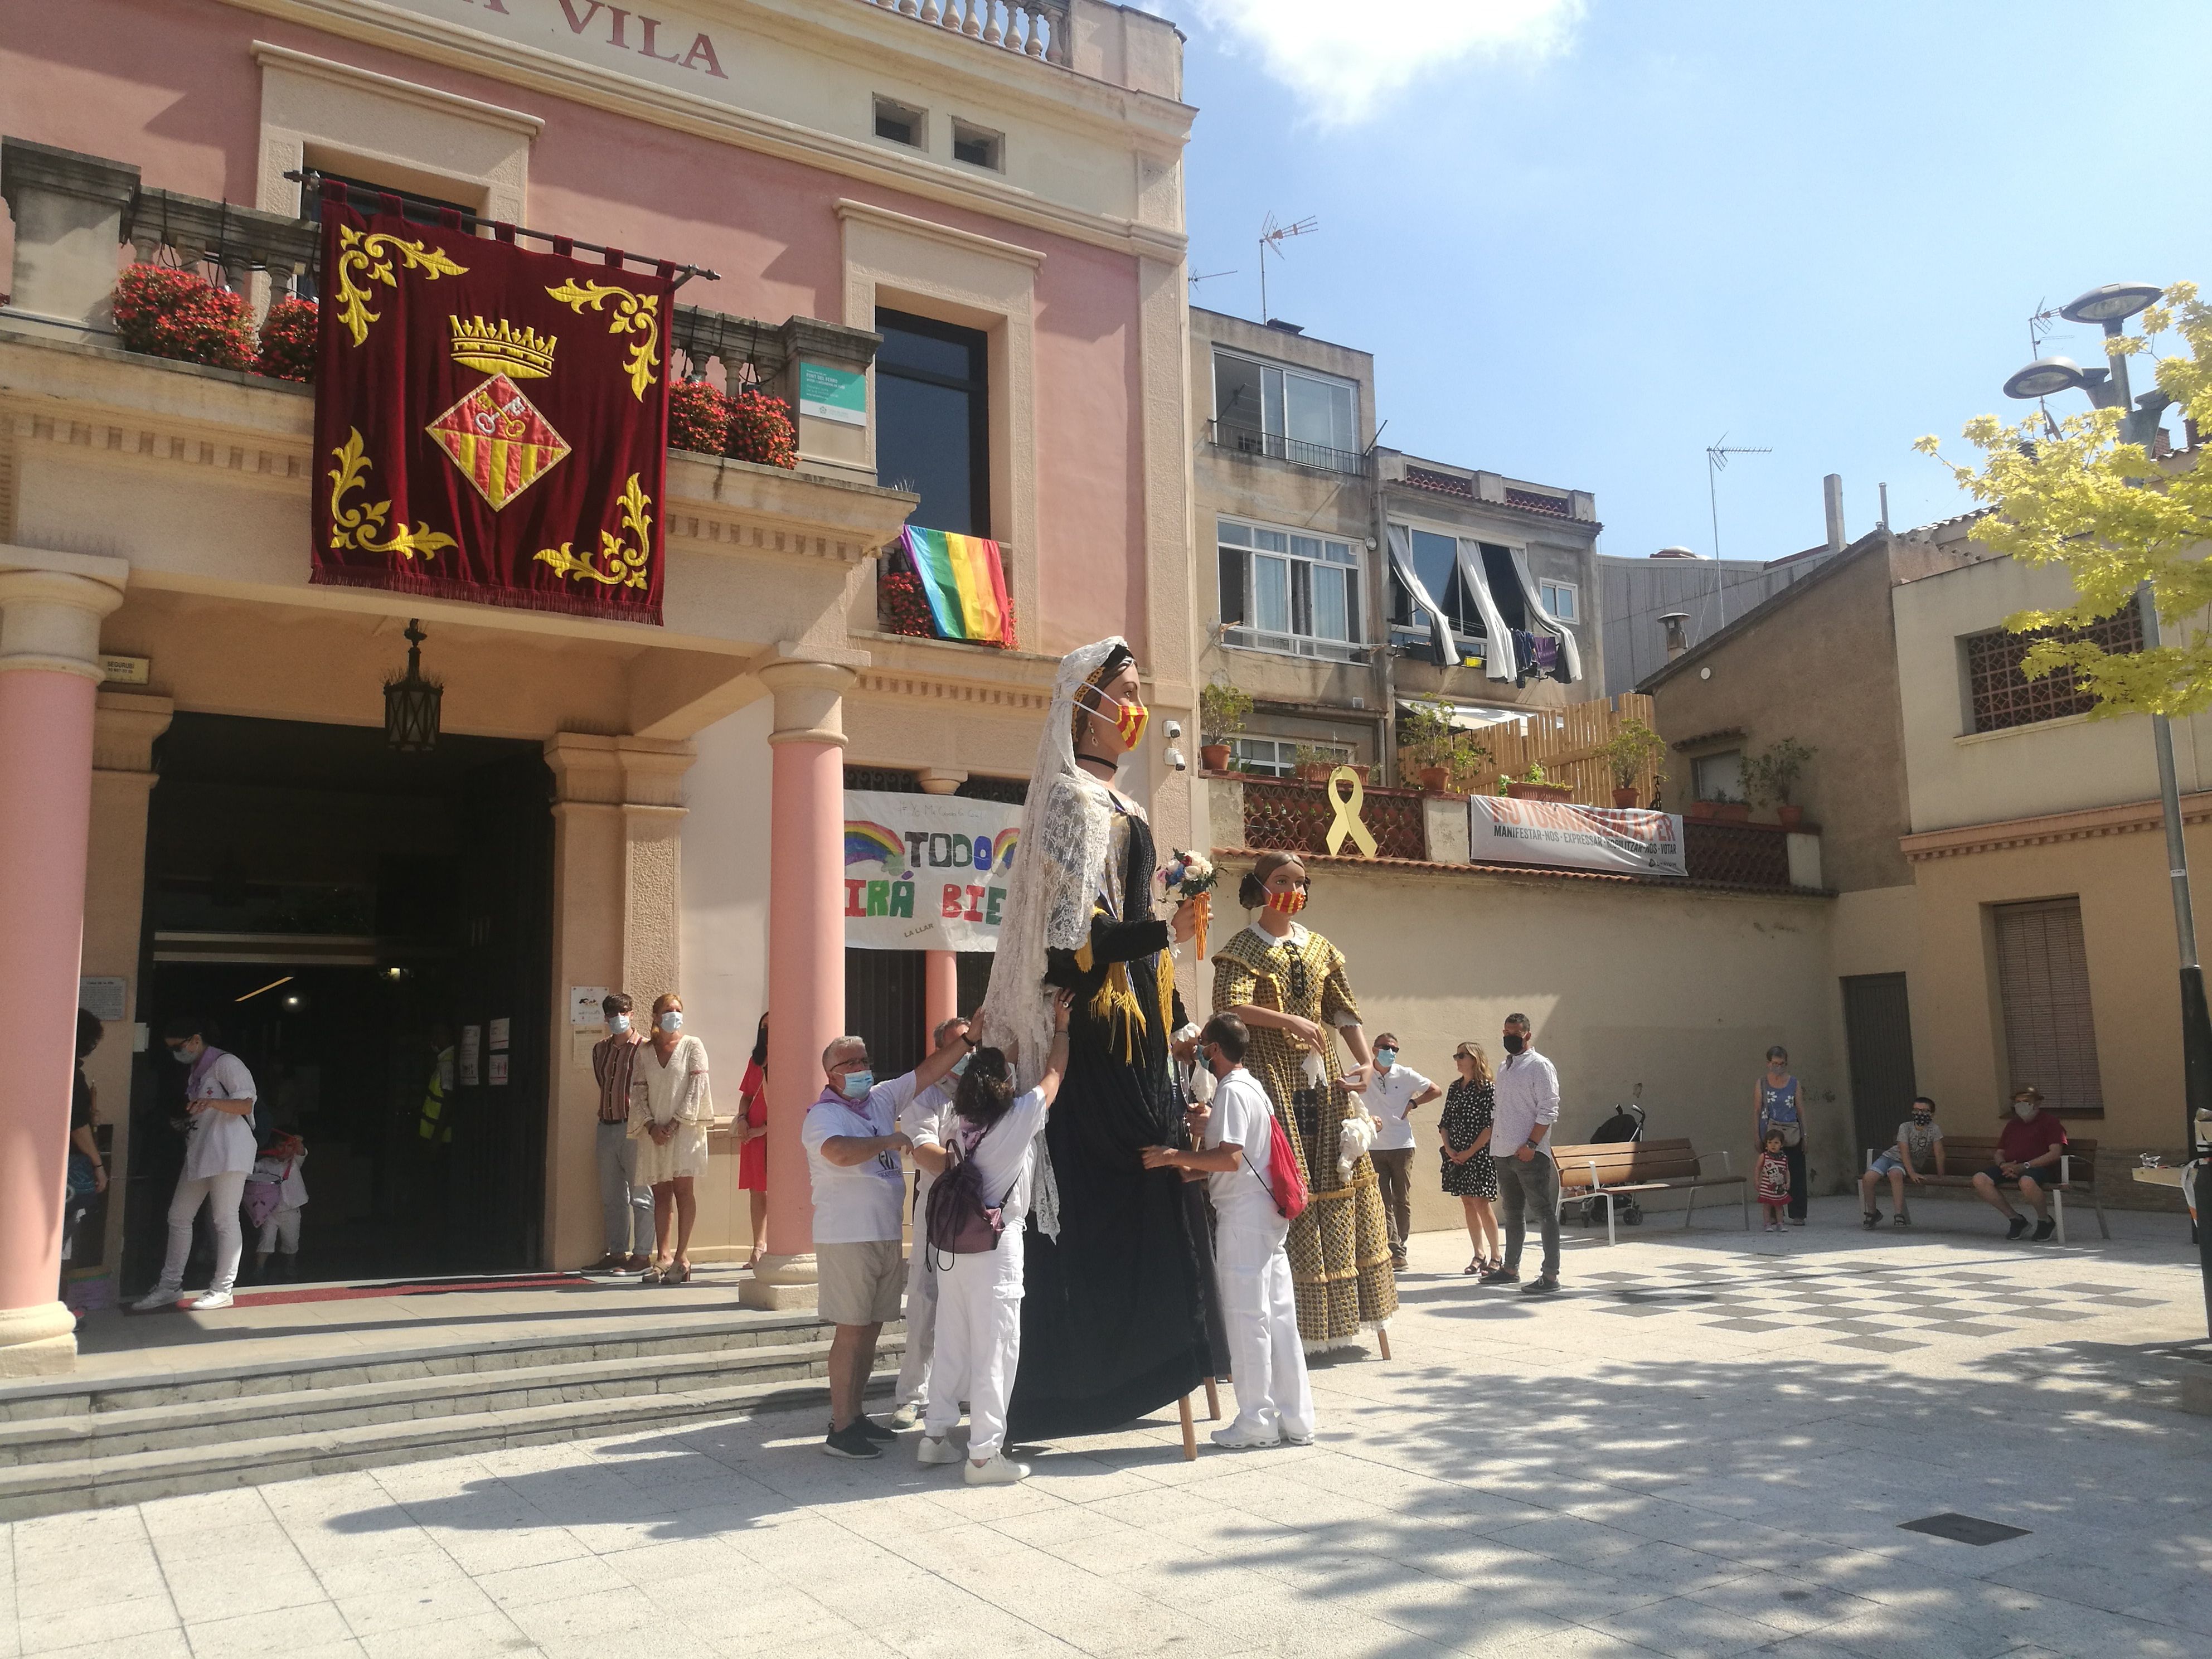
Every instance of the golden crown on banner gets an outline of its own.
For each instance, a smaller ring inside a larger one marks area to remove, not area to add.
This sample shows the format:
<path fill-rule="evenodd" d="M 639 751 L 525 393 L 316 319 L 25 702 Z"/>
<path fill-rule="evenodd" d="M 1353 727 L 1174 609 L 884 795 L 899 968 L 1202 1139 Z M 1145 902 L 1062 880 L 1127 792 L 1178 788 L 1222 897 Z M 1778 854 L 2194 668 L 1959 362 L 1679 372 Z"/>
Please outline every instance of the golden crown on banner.
<path fill-rule="evenodd" d="M 528 325 L 518 331 L 504 319 L 490 324 L 480 316 L 465 319 L 455 315 L 449 319 L 453 335 L 451 354 L 454 362 L 489 373 L 504 373 L 515 380 L 547 378 L 551 373 L 558 337 L 543 337 Z"/>

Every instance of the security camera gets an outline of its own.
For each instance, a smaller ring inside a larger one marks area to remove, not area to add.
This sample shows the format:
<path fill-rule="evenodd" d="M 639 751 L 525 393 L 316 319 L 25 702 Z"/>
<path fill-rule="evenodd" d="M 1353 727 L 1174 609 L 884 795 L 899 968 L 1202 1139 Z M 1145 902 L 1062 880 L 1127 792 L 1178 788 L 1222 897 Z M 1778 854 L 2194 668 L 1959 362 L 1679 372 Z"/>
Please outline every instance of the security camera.
<path fill-rule="evenodd" d="M 1164 721 L 1163 734 L 1165 741 L 1170 744 L 1179 741 L 1182 736 L 1182 726 L 1180 721 L 1172 719 Z"/>
<path fill-rule="evenodd" d="M 1182 752 L 1176 748 L 1170 747 L 1164 750 L 1164 760 L 1169 766 L 1178 772 L 1182 772 L 1187 769 L 1187 763 Z"/>

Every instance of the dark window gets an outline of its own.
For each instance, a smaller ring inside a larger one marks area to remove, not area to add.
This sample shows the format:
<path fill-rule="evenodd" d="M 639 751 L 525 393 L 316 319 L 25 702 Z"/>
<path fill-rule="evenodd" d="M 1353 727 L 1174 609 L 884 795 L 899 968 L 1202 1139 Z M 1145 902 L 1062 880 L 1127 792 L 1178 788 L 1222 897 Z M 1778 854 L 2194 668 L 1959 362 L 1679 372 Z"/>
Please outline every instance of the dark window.
<path fill-rule="evenodd" d="M 1480 544 L 1481 565 L 1492 601 L 1508 630 L 1527 630 L 1528 620 L 1524 597 L 1510 550 L 1501 546 Z"/>
<path fill-rule="evenodd" d="M 956 119 L 952 125 L 952 149 L 955 161 L 994 170 L 1001 169 L 1003 139 L 996 133 Z"/>
<path fill-rule="evenodd" d="M 440 224 L 447 214 L 459 215 L 463 227 L 473 232 L 478 221 L 477 210 L 460 204 L 401 191 L 368 181 L 335 174 L 323 176 L 347 186 L 347 205 L 363 216 L 385 212 L 386 196 L 397 197 L 406 222 L 426 225 Z M 319 183 L 301 185 L 301 216 L 307 222 L 320 225 L 323 204 Z M 312 269 L 299 275 L 295 289 L 300 298 L 318 298 L 317 272 Z"/>
<path fill-rule="evenodd" d="M 2139 652 L 2142 642 L 2138 600 L 2131 599 L 2124 611 L 2087 628 L 2050 629 L 2015 634 L 2002 629 L 1965 637 L 1972 732 L 1981 732 L 2024 726 L 2091 712 L 2095 701 L 2072 671 L 2065 670 L 2031 680 L 2021 672 L 2021 661 L 2033 644 L 2045 638 L 2088 641 L 2113 654 Z"/>
<path fill-rule="evenodd" d="M 875 324 L 884 340 L 877 357 L 878 479 L 884 487 L 915 491 L 921 498 L 910 520 L 921 526 L 985 538 L 989 535 L 988 337 L 977 331 L 880 308 Z"/>
<path fill-rule="evenodd" d="M 1017 805 L 1026 805 L 1029 781 L 1024 779 L 970 776 L 955 789 L 956 796 L 991 800 Z"/>
<path fill-rule="evenodd" d="M 873 130 L 876 137 L 902 144 L 920 148 L 924 147 L 923 135 L 926 121 L 923 112 L 882 98 L 877 98 L 873 108 Z"/>
<path fill-rule="evenodd" d="M 910 770 L 868 767 L 848 764 L 843 769 L 843 786 L 844 789 L 889 793 L 922 793 L 917 775 Z"/>
<path fill-rule="evenodd" d="M 1478 639 L 1486 634 L 1481 614 L 1458 568 L 1458 544 L 1455 538 L 1419 529 L 1410 531 L 1414 571 L 1431 598 L 1440 605 L 1456 634 Z M 1394 568 L 1391 578 L 1391 599 L 1394 623 L 1405 628 L 1426 628 L 1426 621 L 1416 616 L 1411 597 Z"/>

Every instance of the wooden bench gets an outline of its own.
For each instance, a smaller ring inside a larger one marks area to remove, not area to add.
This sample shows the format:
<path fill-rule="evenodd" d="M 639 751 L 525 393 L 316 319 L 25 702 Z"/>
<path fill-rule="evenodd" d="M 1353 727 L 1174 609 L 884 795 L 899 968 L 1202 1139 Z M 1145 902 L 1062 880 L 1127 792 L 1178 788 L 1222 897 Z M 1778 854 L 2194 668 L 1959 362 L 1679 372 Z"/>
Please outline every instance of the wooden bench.
<path fill-rule="evenodd" d="M 1686 1139 L 1630 1142 L 1554 1146 L 1552 1152 L 1559 1174 L 1559 1210 L 1571 1199 L 1601 1199 L 1605 1205 L 1608 1244 L 1616 1243 L 1614 1207 L 1617 1198 L 1656 1191 L 1686 1190 L 1691 1195 L 1684 1226 L 1689 1226 L 1699 1190 L 1733 1185 L 1738 1188 L 1745 1229 L 1749 1229 L 1747 1177 L 1729 1171 L 1729 1153 L 1719 1152 L 1723 1173 L 1707 1176 L 1701 1168 L 1704 1158 Z"/>
<path fill-rule="evenodd" d="M 2067 1243 L 2063 1200 L 2069 1192 L 2077 1192 L 2092 1204 L 2103 1238 L 2111 1239 L 2110 1228 L 2094 1190 L 2097 1140 L 2073 1139 L 2062 1153 L 2055 1182 L 2038 1178 L 2038 1184 L 2049 1194 L 2057 1243 Z M 1994 1137 L 1945 1136 L 1942 1141 L 1946 1174 L 1923 1171 L 1925 1185 L 1933 1188 L 1972 1189 L 1974 1174 L 1998 1164 L 2000 1142 Z M 1907 1176 L 1903 1212 L 1910 1222 L 1912 1182 Z M 1877 1156 L 1890 1148 L 1869 1150 L 1864 1156 L 1869 1169 Z M 1886 1174 L 1876 1187 L 1877 1200 L 1889 1184 Z M 1999 1187 L 2018 1189 L 2017 1179 L 1999 1181 Z"/>

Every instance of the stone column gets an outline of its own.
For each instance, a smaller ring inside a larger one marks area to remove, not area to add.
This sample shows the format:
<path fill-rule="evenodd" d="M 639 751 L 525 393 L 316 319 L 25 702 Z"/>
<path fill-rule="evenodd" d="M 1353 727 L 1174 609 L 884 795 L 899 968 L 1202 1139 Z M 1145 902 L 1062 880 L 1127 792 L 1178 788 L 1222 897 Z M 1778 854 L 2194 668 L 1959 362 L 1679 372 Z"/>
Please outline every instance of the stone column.
<path fill-rule="evenodd" d="M 74 1319 L 58 1299 L 60 1205 L 64 1181 L 90 811 L 100 619 L 120 605 L 129 567 L 121 560 L 0 548 L 0 984 L 8 988 L 12 1036 L 9 1062 L 0 1068 L 0 1377 L 65 1372 L 75 1362 Z"/>
<path fill-rule="evenodd" d="M 138 194 L 138 168 L 101 158 L 11 137 L 0 142 L 0 193 L 9 205 L 15 232 L 9 322 L 13 326 L 74 339 L 113 336 L 112 299 L 128 217 Z"/>
<path fill-rule="evenodd" d="M 595 1160 L 597 1089 L 590 1067 L 590 1047 L 604 1033 L 596 1026 L 577 1029 L 568 1024 L 567 993 L 570 985 L 603 985 L 628 991 L 636 1000 L 640 1024 L 653 999 L 669 989 L 680 992 L 680 839 L 683 780 L 696 753 L 688 742 L 563 732 L 547 740 L 544 754 L 556 781 L 554 1040 L 544 1214 L 549 1267 L 571 1267 L 596 1259 L 603 1249 Z"/>
<path fill-rule="evenodd" d="M 940 1024 L 961 1012 L 958 1004 L 957 954 L 952 951 L 930 949 L 925 951 L 925 1014 L 924 1053 L 933 1048 L 933 1036 Z M 916 776 L 923 793 L 936 795 L 953 795 L 969 775 L 963 771 L 939 769 L 922 769 Z"/>
<path fill-rule="evenodd" d="M 823 1088 L 822 1051 L 844 1028 L 842 693 L 855 678 L 851 667 L 780 651 L 757 671 L 774 697 L 769 937 L 770 999 L 767 1254 L 740 1293 L 744 1305 L 777 1310 L 812 1304 L 815 1293 L 810 1178 L 799 1137 L 805 1112 Z"/>

